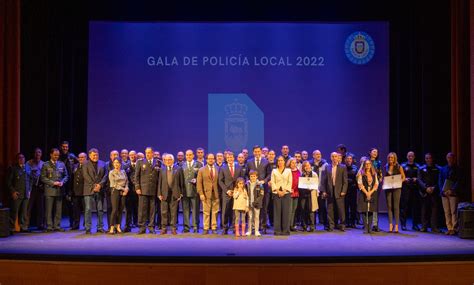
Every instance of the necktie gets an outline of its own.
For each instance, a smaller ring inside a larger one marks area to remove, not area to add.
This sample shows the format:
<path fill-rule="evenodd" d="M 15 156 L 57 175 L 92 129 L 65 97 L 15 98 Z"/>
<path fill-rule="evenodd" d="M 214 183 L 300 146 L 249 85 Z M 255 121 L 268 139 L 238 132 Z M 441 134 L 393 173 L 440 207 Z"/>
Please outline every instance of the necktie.
<path fill-rule="evenodd" d="M 234 175 L 234 173 L 233 166 L 231 163 L 230 167 L 230 171 L 232 178 Z"/>
<path fill-rule="evenodd" d="M 152 160 L 149 160 L 149 164 L 152 165 Z"/>
<path fill-rule="evenodd" d="M 259 157 L 258 159 L 257 157 L 256 164 L 256 168 L 258 169 L 260 161 Z"/>
<path fill-rule="evenodd" d="M 211 167 L 210 174 L 211 180 L 214 180 L 214 169 L 212 165 Z"/>
<path fill-rule="evenodd" d="M 188 169 L 191 169 L 192 165 L 191 167 L 191 162 L 188 162 Z"/>
<path fill-rule="evenodd" d="M 167 176 L 168 186 L 171 188 L 173 178 L 172 175 L 172 168 L 170 167 L 168 167 Z"/>
<path fill-rule="evenodd" d="M 335 186 L 336 182 L 337 166 L 333 166 L 332 171 L 332 178 L 333 186 Z"/>

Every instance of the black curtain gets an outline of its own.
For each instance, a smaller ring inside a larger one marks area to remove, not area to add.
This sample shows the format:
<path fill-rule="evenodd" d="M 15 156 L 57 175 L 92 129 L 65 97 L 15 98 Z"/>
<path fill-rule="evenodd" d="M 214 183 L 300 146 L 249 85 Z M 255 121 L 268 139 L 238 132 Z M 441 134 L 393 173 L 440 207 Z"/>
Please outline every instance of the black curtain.
<path fill-rule="evenodd" d="M 336 21 L 385 20 L 390 22 L 391 42 L 390 49 L 390 150 L 398 153 L 402 161 L 409 149 L 417 152 L 418 161 L 422 163 L 422 153 L 430 151 L 444 164 L 444 154 L 450 150 L 450 5 L 448 0 L 442 0 L 435 3 L 428 1 L 416 1 L 408 5 L 400 1 L 315 1 L 304 4 L 272 4 L 255 2 L 251 5 L 234 2 L 208 5 L 200 2 L 188 5 L 166 1 L 81 1 L 74 7 L 68 2 L 24 0 L 22 4 L 22 55 L 21 112 L 22 116 L 21 133 L 21 149 L 30 152 L 36 145 L 46 149 L 59 144 L 60 140 L 70 140 L 73 152 L 84 151 L 86 146 L 87 104 L 87 74 L 88 20 L 171 21 Z M 354 115 L 361 115 L 357 109 Z"/>

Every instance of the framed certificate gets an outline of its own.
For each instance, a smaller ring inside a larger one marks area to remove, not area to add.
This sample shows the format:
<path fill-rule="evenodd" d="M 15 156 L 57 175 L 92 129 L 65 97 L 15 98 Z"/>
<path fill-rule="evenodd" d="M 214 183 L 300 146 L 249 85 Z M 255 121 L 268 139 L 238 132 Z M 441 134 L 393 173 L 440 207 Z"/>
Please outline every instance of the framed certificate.
<path fill-rule="evenodd" d="M 298 188 L 305 189 L 317 190 L 319 185 L 318 184 L 318 178 L 316 177 L 299 177 L 298 186 Z"/>
<path fill-rule="evenodd" d="M 385 176 L 383 180 L 383 188 L 384 190 L 393 189 L 402 188 L 402 177 L 400 173 L 399 175 L 397 175 Z"/>

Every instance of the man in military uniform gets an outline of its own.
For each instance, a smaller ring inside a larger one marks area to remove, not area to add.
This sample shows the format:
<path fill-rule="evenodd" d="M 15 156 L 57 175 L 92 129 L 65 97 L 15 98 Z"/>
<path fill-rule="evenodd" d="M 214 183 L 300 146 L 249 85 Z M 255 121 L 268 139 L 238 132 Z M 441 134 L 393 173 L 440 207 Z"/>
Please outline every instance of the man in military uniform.
<path fill-rule="evenodd" d="M 41 181 L 43 182 L 45 190 L 46 210 L 47 232 L 56 231 L 65 231 L 60 226 L 62 210 L 62 199 L 63 197 L 62 188 L 68 180 L 68 174 L 66 166 L 63 162 L 59 161 L 60 153 L 56 147 L 50 150 L 50 160 L 44 163 L 41 172 Z M 53 210 L 55 211 L 54 224 L 53 223 Z"/>
<path fill-rule="evenodd" d="M 19 217 L 20 228 L 21 232 L 28 232 L 29 223 L 28 210 L 28 204 L 32 187 L 32 180 L 31 169 L 29 165 L 25 163 L 25 157 L 21 152 L 16 155 L 17 162 L 12 166 L 11 166 L 7 180 L 7 185 L 12 199 L 10 215 L 10 227 L 12 233 L 14 230 L 17 217 Z"/>
<path fill-rule="evenodd" d="M 73 182 L 73 187 L 71 195 L 73 204 L 73 223 L 72 230 L 78 230 L 80 225 L 81 212 L 82 212 L 84 200 L 83 197 L 84 189 L 84 185 L 83 166 L 87 161 L 87 157 L 86 153 L 79 153 L 78 158 L 79 162 L 73 166 L 72 174 Z"/>
<path fill-rule="evenodd" d="M 439 193 L 440 191 L 438 182 L 439 182 L 440 167 L 434 164 L 433 158 L 432 154 L 428 153 L 425 156 L 425 162 L 426 164 L 421 167 L 418 174 L 418 181 L 420 188 L 420 193 L 422 201 L 422 225 L 421 232 L 427 232 L 427 228 L 431 225 L 431 231 L 434 233 L 440 233 L 437 223 L 438 217 L 438 204 L 440 197 Z"/>
<path fill-rule="evenodd" d="M 182 201 L 183 217 L 184 228 L 183 232 L 186 233 L 190 231 L 190 216 L 192 211 L 193 232 L 196 233 L 198 232 L 200 221 L 200 205 L 196 187 L 197 177 L 198 170 L 203 166 L 200 162 L 194 160 L 194 154 L 192 150 L 188 149 L 185 154 L 186 161 L 182 163 L 183 174 L 184 182 L 183 197 Z"/>
<path fill-rule="evenodd" d="M 404 170 L 406 178 L 402 185 L 402 189 L 400 205 L 400 217 L 402 230 L 406 232 L 407 228 L 406 225 L 408 216 L 411 214 L 412 218 L 412 229 L 416 231 L 420 230 L 419 226 L 418 228 L 420 213 L 419 214 L 420 202 L 420 196 L 418 182 L 418 174 L 420 167 L 415 161 L 415 153 L 411 151 L 407 153 L 407 161 L 401 164 L 401 165 Z"/>
<path fill-rule="evenodd" d="M 161 166 L 156 158 L 153 157 L 153 148 L 147 147 L 145 151 L 145 158 L 138 161 L 135 176 L 135 182 L 136 192 L 139 198 L 138 215 L 139 230 L 138 234 L 144 234 L 146 231 L 146 227 L 148 227 L 149 233 L 155 234 L 155 202 L 157 195 L 157 190 L 159 174 Z"/>
<path fill-rule="evenodd" d="M 74 217 L 73 219 L 74 212 L 73 197 L 74 193 L 73 188 L 73 181 L 69 180 L 62 187 L 65 191 L 64 201 L 67 214 L 69 218 L 70 226 L 72 229 L 74 226 Z M 60 156 L 59 160 L 65 164 L 68 174 L 71 175 L 74 166 L 78 161 L 77 157 L 69 151 L 69 141 L 63 141 L 60 146 Z"/>

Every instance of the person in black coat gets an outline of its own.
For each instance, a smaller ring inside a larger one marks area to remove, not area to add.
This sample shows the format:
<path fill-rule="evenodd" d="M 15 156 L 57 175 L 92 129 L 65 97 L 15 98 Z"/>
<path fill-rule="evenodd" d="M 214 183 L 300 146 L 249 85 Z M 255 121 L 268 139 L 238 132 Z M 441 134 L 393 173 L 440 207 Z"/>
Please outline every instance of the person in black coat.
<path fill-rule="evenodd" d="M 84 195 L 83 197 L 84 189 L 84 185 L 83 166 L 87 161 L 87 157 L 86 153 L 80 153 L 78 156 L 78 163 L 73 166 L 72 171 L 72 192 L 70 196 L 72 197 L 73 209 L 73 221 L 72 230 L 78 230 L 80 225 L 81 213 L 84 207 Z"/>
<path fill-rule="evenodd" d="M 108 172 L 104 161 L 99 160 L 99 152 L 96 148 L 89 149 L 89 161 L 83 165 L 84 186 L 83 190 L 85 209 L 84 219 L 85 223 L 86 234 L 91 234 L 92 218 L 92 208 L 94 203 L 96 207 L 98 219 L 97 226 L 97 233 L 105 233 L 103 226 L 103 214 L 104 192 L 108 178 Z"/>
<path fill-rule="evenodd" d="M 345 164 L 347 169 L 348 181 L 347 196 L 346 194 L 345 201 L 346 225 L 350 228 L 355 228 L 357 221 L 357 192 L 358 188 L 356 175 L 358 170 L 357 166 L 353 162 L 355 156 L 351 153 L 347 153 L 345 157 Z"/>

